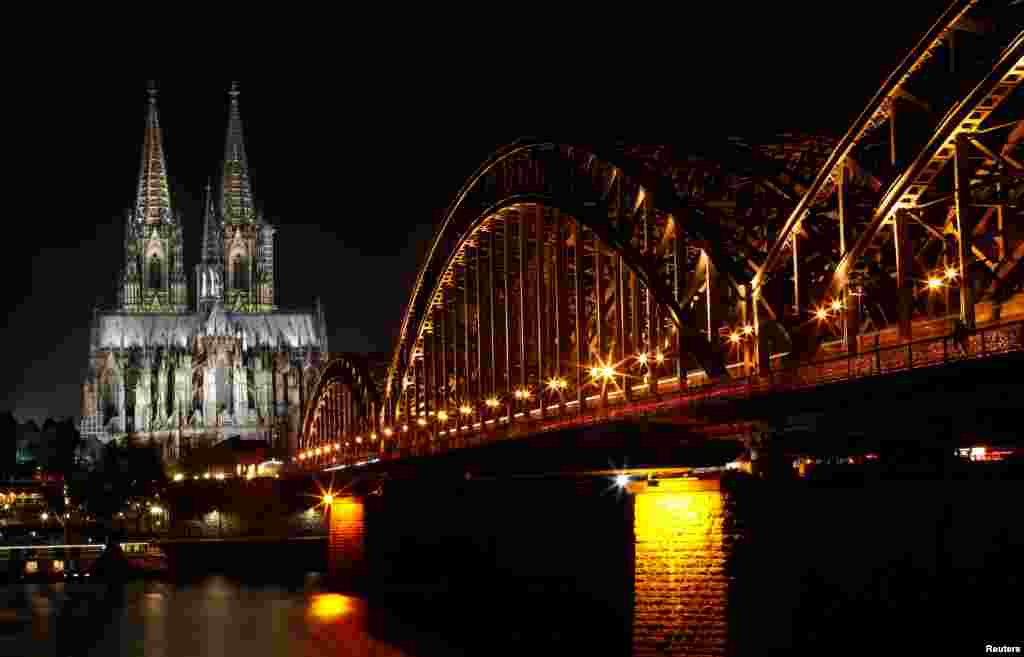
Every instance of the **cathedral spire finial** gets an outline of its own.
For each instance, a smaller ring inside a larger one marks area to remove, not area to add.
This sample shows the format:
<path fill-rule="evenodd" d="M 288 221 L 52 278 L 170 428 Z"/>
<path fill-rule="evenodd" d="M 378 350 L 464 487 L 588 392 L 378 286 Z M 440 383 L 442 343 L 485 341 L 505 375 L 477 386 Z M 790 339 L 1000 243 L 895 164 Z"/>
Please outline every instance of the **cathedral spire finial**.
<path fill-rule="evenodd" d="M 155 80 L 149 80 L 147 84 L 147 92 L 149 99 L 149 104 L 155 104 L 158 91 L 157 86 Z"/>

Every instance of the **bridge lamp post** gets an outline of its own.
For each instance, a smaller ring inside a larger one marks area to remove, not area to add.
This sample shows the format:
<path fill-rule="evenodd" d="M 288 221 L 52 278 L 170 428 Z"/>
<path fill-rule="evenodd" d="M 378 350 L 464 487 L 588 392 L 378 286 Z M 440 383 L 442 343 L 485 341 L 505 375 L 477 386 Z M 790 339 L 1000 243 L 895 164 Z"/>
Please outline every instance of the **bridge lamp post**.
<path fill-rule="evenodd" d="M 558 377 L 552 377 L 547 384 L 547 389 L 553 393 L 558 395 L 559 411 L 560 415 L 564 410 L 564 392 L 568 384 L 566 380 Z"/>
<path fill-rule="evenodd" d="M 514 397 L 516 401 L 510 414 L 509 421 L 511 423 L 514 417 L 514 413 L 519 412 L 521 404 L 525 409 L 525 419 L 529 420 L 530 409 L 526 402 L 531 398 L 531 394 L 528 388 L 524 387 L 519 387 L 514 392 Z"/>
<path fill-rule="evenodd" d="M 495 414 L 497 413 L 497 409 L 500 405 L 500 401 L 495 395 L 486 399 L 485 404 L 490 410 L 489 414 L 490 418 L 488 419 L 495 419 Z"/>
<path fill-rule="evenodd" d="M 652 369 L 649 364 L 650 358 L 646 352 L 640 352 L 635 357 L 639 370 L 639 377 L 648 384 L 649 390 L 653 376 Z"/>
<path fill-rule="evenodd" d="M 660 368 L 664 365 L 666 358 L 664 352 L 659 349 L 655 354 L 655 367 L 652 375 L 651 388 L 653 392 L 657 392 L 658 377 L 660 376 Z"/>
<path fill-rule="evenodd" d="M 464 403 L 460 405 L 459 410 L 462 422 L 466 422 L 467 426 L 467 433 L 471 431 L 472 420 L 471 417 L 473 411 L 472 407 L 468 403 Z"/>

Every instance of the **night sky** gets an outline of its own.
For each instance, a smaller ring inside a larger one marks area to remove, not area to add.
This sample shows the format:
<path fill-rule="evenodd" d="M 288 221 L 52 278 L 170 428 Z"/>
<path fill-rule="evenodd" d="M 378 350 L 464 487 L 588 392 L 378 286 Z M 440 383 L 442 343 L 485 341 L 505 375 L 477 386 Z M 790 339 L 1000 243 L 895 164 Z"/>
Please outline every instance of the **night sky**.
<path fill-rule="evenodd" d="M 529 135 L 668 141 L 791 130 L 840 135 L 946 3 L 922 1 L 923 13 L 884 21 L 878 17 L 893 3 L 861 2 L 858 14 L 794 16 L 801 8 L 729 6 L 639 42 L 639 31 L 624 42 L 614 33 L 562 33 L 555 39 L 518 37 L 515 49 L 450 46 L 445 55 L 434 55 L 438 41 L 409 42 L 377 53 L 350 46 L 275 68 L 273 74 L 239 71 L 241 108 L 254 195 L 266 218 L 277 225 L 277 301 L 283 307 L 310 306 L 318 294 L 325 303 L 331 351 L 390 352 L 411 284 L 443 210 L 463 182 L 492 151 L 519 137 Z M 15 118 L 9 121 L 5 162 L 16 167 L 6 211 L 4 365 L 0 372 L 0 410 L 12 409 L 21 420 L 77 415 L 93 304 L 114 305 L 118 272 L 123 262 L 124 211 L 134 204 L 146 105 L 145 78 L 115 78 L 84 71 L 7 80 Z M 184 213 L 187 273 L 198 263 L 203 189 L 210 176 L 216 182 L 223 153 L 229 78 L 191 75 L 165 78 L 154 70 L 173 206 Z"/>

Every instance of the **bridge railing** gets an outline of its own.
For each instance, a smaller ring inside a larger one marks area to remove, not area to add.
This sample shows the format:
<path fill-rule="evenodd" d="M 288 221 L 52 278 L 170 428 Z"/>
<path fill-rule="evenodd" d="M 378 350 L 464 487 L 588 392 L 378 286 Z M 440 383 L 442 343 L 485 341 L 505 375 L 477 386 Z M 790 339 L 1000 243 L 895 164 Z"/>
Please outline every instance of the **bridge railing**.
<path fill-rule="evenodd" d="M 943 335 L 897 345 L 880 347 L 811 363 L 804 363 L 786 366 L 781 363 L 765 373 L 737 376 L 743 364 L 731 366 L 732 377 L 724 380 L 708 380 L 702 372 L 690 373 L 682 386 L 676 376 L 659 380 L 657 393 L 652 394 L 645 385 L 632 386 L 632 400 L 627 401 L 622 391 L 609 392 L 607 405 L 601 407 L 599 394 L 588 397 L 582 410 L 575 400 L 547 406 L 543 417 L 538 409 L 517 414 L 511 423 L 507 417 L 440 432 L 434 440 L 420 446 L 356 455 L 356 463 L 372 459 L 393 459 L 434 454 L 461 447 L 467 447 L 565 429 L 610 422 L 624 417 L 653 416 L 687 405 L 697 405 L 710 400 L 742 399 L 762 395 L 817 387 L 830 384 L 995 356 L 1024 350 L 1024 320 L 978 328 L 961 336 Z"/>
<path fill-rule="evenodd" d="M 961 336 L 945 335 L 872 350 L 813 363 L 795 365 L 771 372 L 766 376 L 748 377 L 749 386 L 760 387 L 767 382 L 767 391 L 776 392 L 788 389 L 802 388 L 928 367 L 940 366 L 954 362 L 988 357 L 1010 352 L 1024 350 L 1024 322 L 1014 322 L 981 328 Z"/>

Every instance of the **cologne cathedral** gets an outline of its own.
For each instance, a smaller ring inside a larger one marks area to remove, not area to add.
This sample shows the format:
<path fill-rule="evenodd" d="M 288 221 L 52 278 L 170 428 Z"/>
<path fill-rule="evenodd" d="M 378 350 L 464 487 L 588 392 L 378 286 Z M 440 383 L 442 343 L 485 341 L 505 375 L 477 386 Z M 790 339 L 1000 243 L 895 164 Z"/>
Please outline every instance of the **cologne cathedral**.
<path fill-rule="evenodd" d="M 204 207 L 201 259 L 193 274 L 195 306 L 190 305 L 188 279 L 183 258 L 183 221 L 171 203 L 155 90 L 150 84 L 140 172 L 134 208 L 128 213 L 125 231 L 125 263 L 119 282 L 117 308 L 94 310 L 88 368 L 82 396 L 82 434 L 106 442 L 128 436 L 159 447 L 166 460 L 175 460 L 190 448 L 216 445 L 227 439 L 257 440 L 290 451 L 296 443 L 303 405 L 315 381 L 319 365 L 328 359 L 325 319 L 321 307 L 287 312 L 275 304 L 274 229 L 254 205 L 245 150 L 237 84 L 231 87 L 224 161 L 217 190 L 208 185 Z"/>

